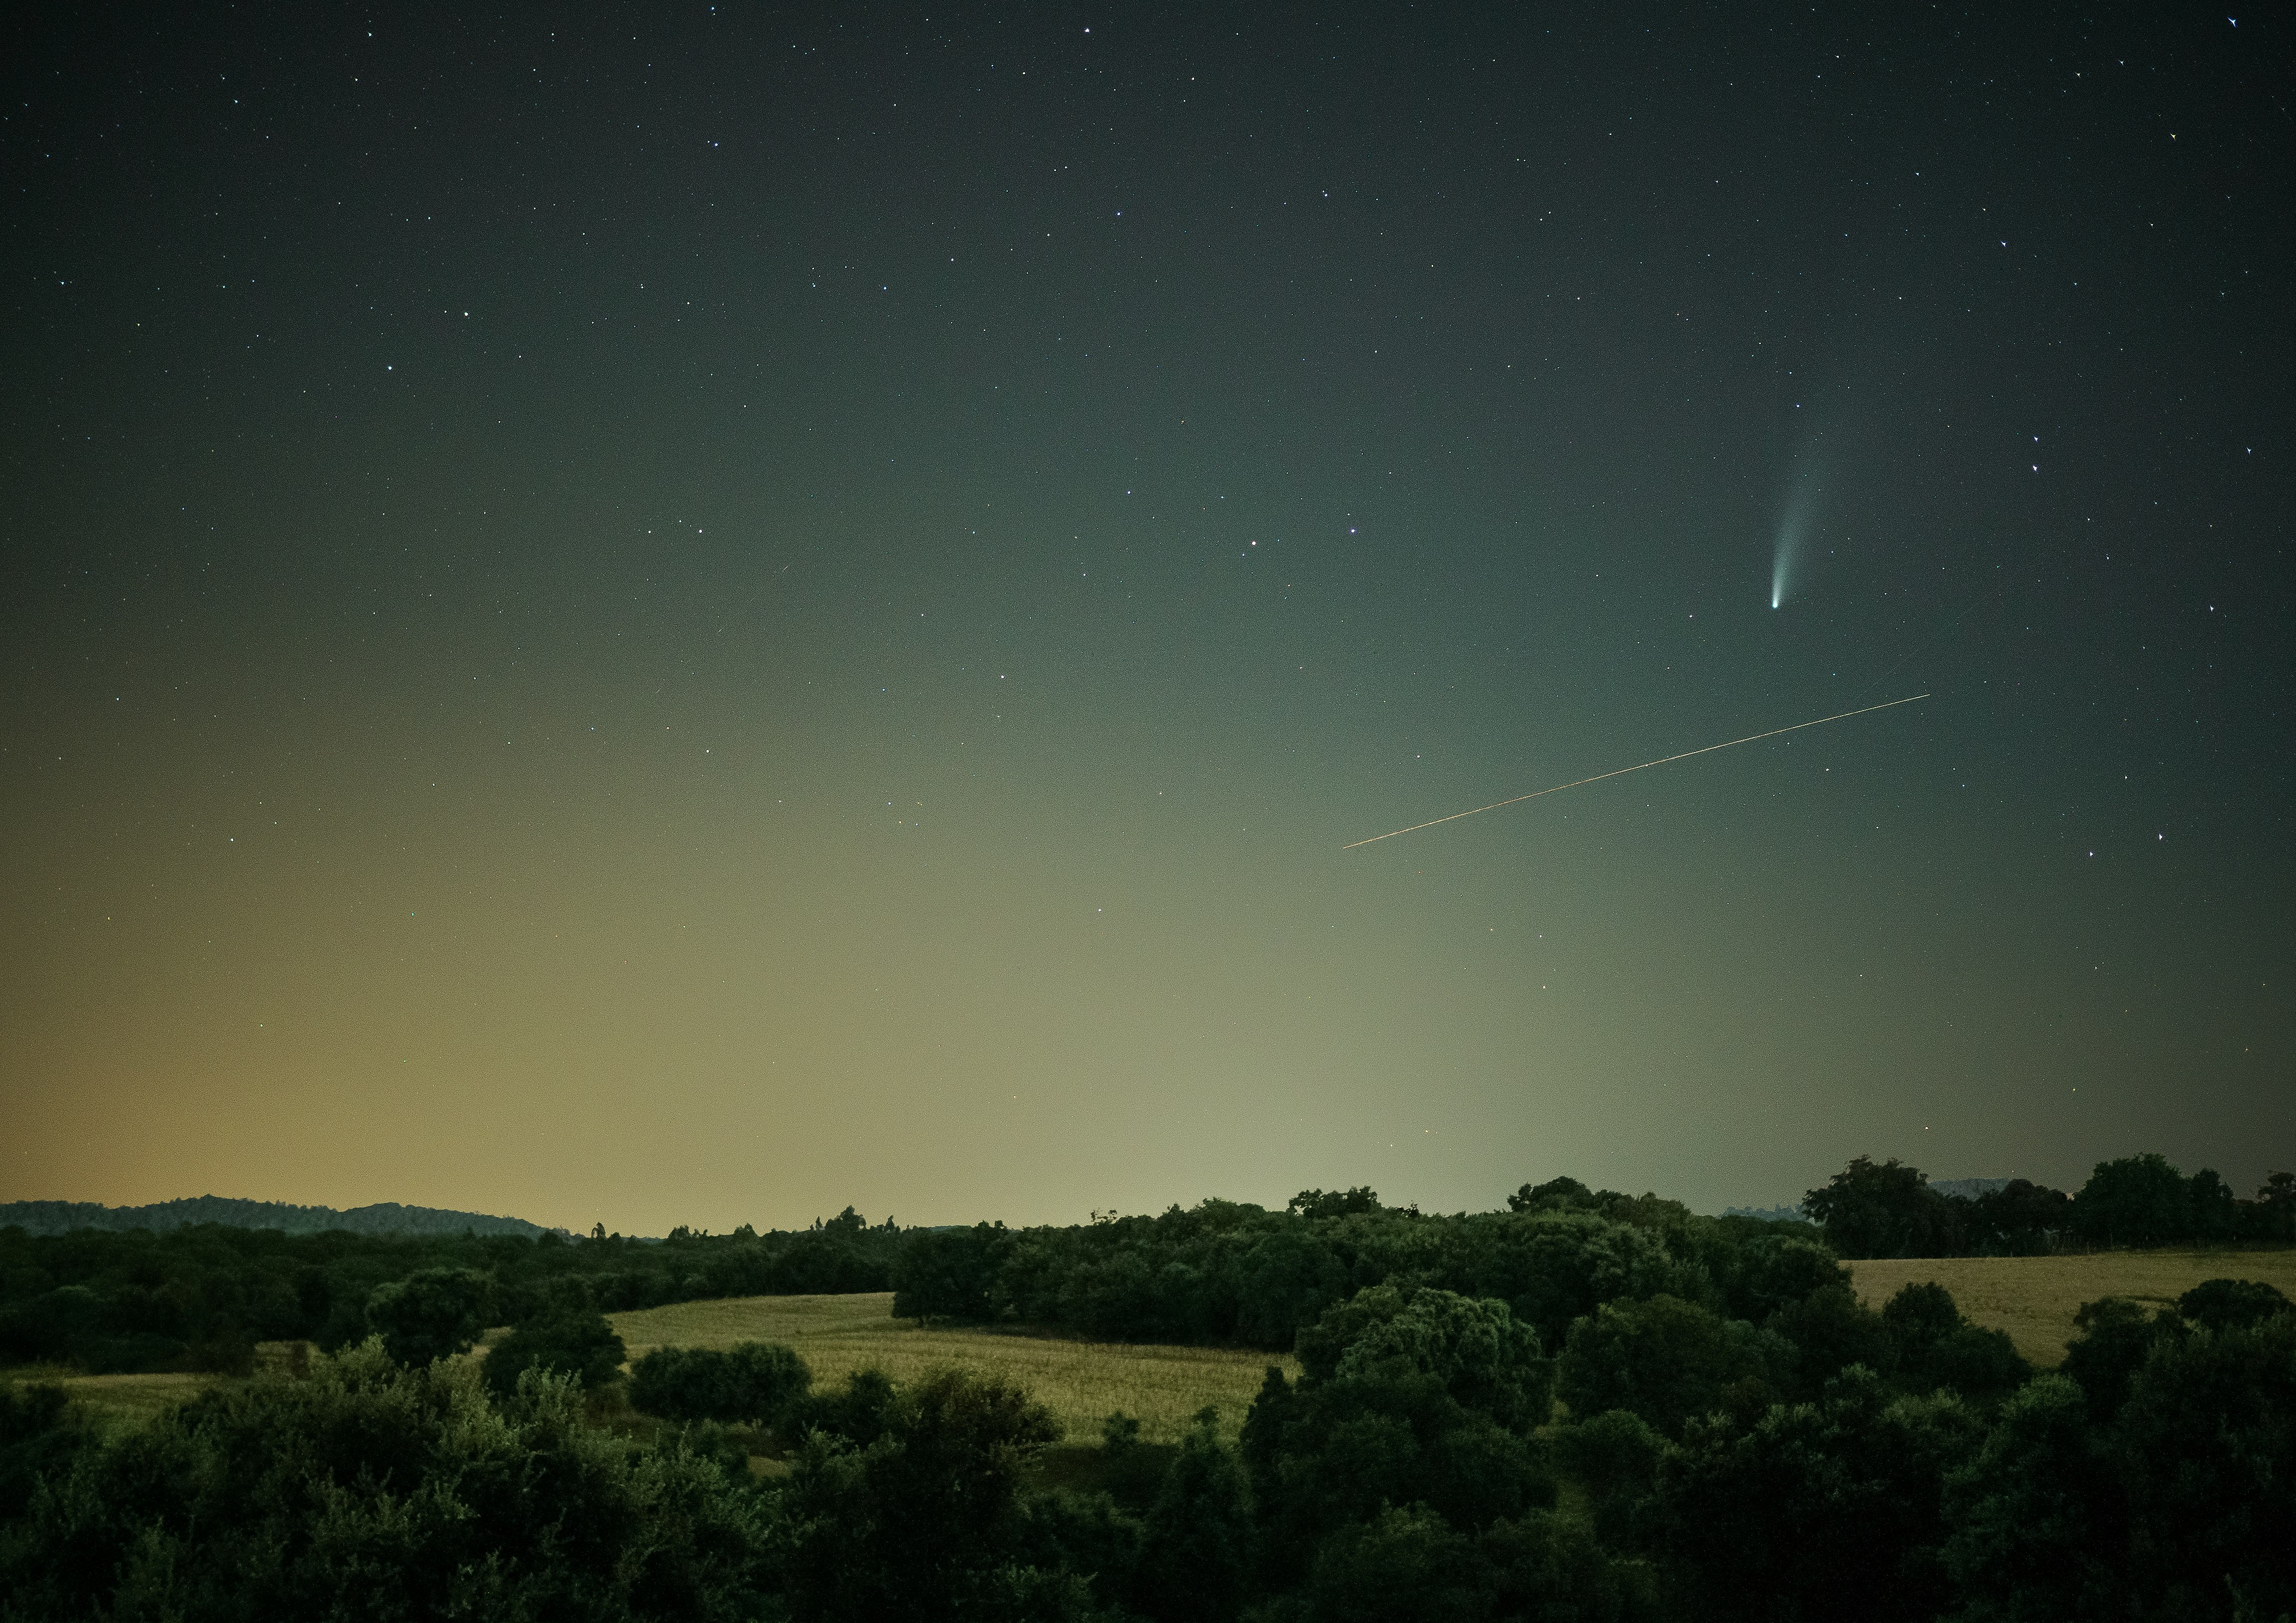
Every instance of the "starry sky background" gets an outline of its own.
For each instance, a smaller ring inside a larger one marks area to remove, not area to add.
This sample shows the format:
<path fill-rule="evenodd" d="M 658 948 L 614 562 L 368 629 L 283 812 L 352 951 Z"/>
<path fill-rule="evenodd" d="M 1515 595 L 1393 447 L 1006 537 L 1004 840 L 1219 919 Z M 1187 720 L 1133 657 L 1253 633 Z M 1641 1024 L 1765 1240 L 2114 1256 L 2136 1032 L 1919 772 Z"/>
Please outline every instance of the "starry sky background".
<path fill-rule="evenodd" d="M 2292 1059 L 2290 50 L 2286 17 L 2162 7 L 1142 8 L 859 6 L 802 12 L 686 4 L 504 13 L 209 6 L 142 20 L 52 17 L 7 47 L 0 611 L 0 1199 L 405 1201 L 636 1232 L 800 1224 L 847 1204 L 909 1222 L 1044 1221 L 1349 1184 L 1451 1210 L 1560 1173 L 1715 1208 L 1792 1200 L 1857 1154 L 2077 1185 L 2097 1159 L 2153 1149 L 2251 1188 L 2296 1144 Z M 1346 841 L 1593 773 L 1919 692 L 1929 699 L 1345 852 Z"/>

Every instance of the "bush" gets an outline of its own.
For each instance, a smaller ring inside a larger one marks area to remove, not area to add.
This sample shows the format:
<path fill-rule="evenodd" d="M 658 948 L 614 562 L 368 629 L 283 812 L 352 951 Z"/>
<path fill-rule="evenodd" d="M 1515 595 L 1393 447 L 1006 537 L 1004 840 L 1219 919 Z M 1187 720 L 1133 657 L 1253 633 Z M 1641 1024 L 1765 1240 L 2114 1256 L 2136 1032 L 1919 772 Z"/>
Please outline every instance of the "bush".
<path fill-rule="evenodd" d="M 660 1348 L 649 1352 L 633 1368 L 629 1400 L 639 1411 L 667 1420 L 685 1422 L 709 1421 L 786 1428 L 803 1403 L 811 1383 L 811 1372 L 793 1350 L 779 1344 L 747 1342 L 726 1349 Z"/>
<path fill-rule="evenodd" d="M 1948 1474 L 1945 1502 L 1950 1532 L 1942 1556 L 1972 1618 L 2035 1623 L 2112 1616 L 2118 1554 L 2128 1546 L 2125 1510 L 2102 1435 L 2090 1424 L 2087 1397 L 2077 1383 L 2063 1375 L 2046 1374 L 2031 1381 L 2006 1404 L 1974 1457 Z"/>
<path fill-rule="evenodd" d="M 2131 1382 L 2156 1341 L 2178 1336 L 2183 1324 L 2174 1313 L 2166 1310 L 2155 1315 L 2127 1299 L 2107 1298 L 2083 1305 L 2076 1316 L 2077 1336 L 2069 1344 L 2062 1371 L 2083 1389 L 2092 1418 L 2102 1422 L 2114 1417 L 2126 1399 Z"/>
<path fill-rule="evenodd" d="M 2278 1289 L 2267 1283 L 2221 1278 L 2204 1282 L 2179 1297 L 2177 1306 L 2181 1317 L 2212 1331 L 2251 1327 L 2296 1307 Z"/>
<path fill-rule="evenodd" d="M 2146 1615 L 2176 1618 L 2223 1615 L 2226 1593 L 2240 1595 L 2255 1618 L 2276 1618 L 2296 1611 L 2296 1316 L 2282 1313 L 2244 1328 L 2205 1331 L 2156 1342 L 2130 1383 L 2116 1437 L 2134 1529 L 2136 1588 Z"/>
<path fill-rule="evenodd" d="M 1217 1439 L 1215 1408 L 1200 1411 L 1147 1513 L 1138 1566 L 1142 1608 L 1164 1623 L 1218 1623 L 1235 1614 L 1253 1566 L 1253 1528 L 1246 1480 L 1237 1460 Z"/>
<path fill-rule="evenodd" d="M 488 1351 L 481 1366 L 482 1383 L 499 1400 L 508 1399 L 517 1389 L 519 1378 L 527 1369 L 538 1369 L 575 1377 L 584 1388 L 594 1389 L 616 1380 L 626 1352 L 622 1341 L 602 1315 L 567 1313 L 546 1317 L 519 1326 Z"/>
<path fill-rule="evenodd" d="M 1561 1465 L 1587 1492 L 1596 1533 L 1608 1543 L 1626 1545 L 1636 1505 L 1650 1493 L 1666 1442 L 1636 1414 L 1623 1410 L 1611 1410 L 1558 1427 L 1554 1437 Z"/>
<path fill-rule="evenodd" d="M 1061 1435 L 1056 1422 L 1018 1389 L 996 1380 L 946 1373 L 885 1393 L 871 1419 L 879 1434 L 865 1445 L 826 1429 L 813 1431 L 794 1462 L 784 1499 L 797 1538 L 789 1566 L 791 1608 L 800 1618 L 895 1619 L 1025 1615 L 1024 1603 L 1054 1616 L 1075 1615 L 1085 1603 L 1081 1581 L 1027 1565 L 1021 1558 L 1031 1530 L 1019 1496 L 1022 1478 L 1042 1450 Z"/>
<path fill-rule="evenodd" d="M 1881 1317 L 1894 1336 L 1904 1383 L 1916 1392 L 1948 1387 L 1980 1406 L 1989 1408 L 2016 1390 L 2033 1372 L 2005 1332 L 1972 1325 L 1961 1314 L 1950 1294 L 1941 1284 L 1907 1283 L 1884 1306 Z"/>
<path fill-rule="evenodd" d="M 1306 1567 L 1316 1548 L 1341 1535 L 1355 1541 L 1385 1505 L 1415 1505 L 1447 1526 L 1470 1531 L 1553 1503 L 1555 1488 L 1541 1447 L 1528 1434 L 1545 1419 L 1550 1404 L 1546 1361 L 1538 1356 L 1536 1337 L 1501 1304 L 1432 1290 L 1402 1291 L 1382 1285 L 1328 1310 L 1300 1340 L 1303 1378 L 1296 1388 L 1273 1369 L 1247 1417 L 1242 1442 L 1275 1577 L 1286 1580 Z M 1404 1527 L 1395 1536 L 1414 1549 L 1418 1534 Z"/>
<path fill-rule="evenodd" d="M 368 1332 L 381 1337 L 384 1350 L 397 1362 L 416 1367 L 467 1350 L 484 1331 L 490 1291 L 486 1276 L 472 1269 L 437 1268 L 418 1271 L 402 1280 L 380 1285 L 369 1294 L 365 1308 Z"/>
<path fill-rule="evenodd" d="M 105 1445 L 79 1451 L 0 1537 L 0 1610 L 23 1619 L 129 1616 L 214 1623 L 256 1618 L 553 1618 L 586 1623 L 759 1615 L 773 1576 L 771 1506 L 689 1453 L 640 1449 L 585 1424 L 573 1382 L 546 1374 L 529 1383 L 530 1402 L 512 1416 L 490 1406 L 472 1369 L 447 1363 L 401 1366 L 373 1340 L 339 1357 L 316 1358 L 307 1380 L 271 1377 L 209 1394 Z"/>
<path fill-rule="evenodd" d="M 1944 1476 L 1971 1454 L 1982 1430 L 1968 1409 L 1953 1398 L 1894 1398 L 1879 1377 L 1854 1366 L 1833 1381 L 1822 1404 L 1774 1407 L 1751 1426 L 1724 1417 L 1689 1422 L 1681 1445 L 1661 1457 L 1656 1488 L 1642 1523 L 1665 1572 L 1670 1616 L 1749 1623 L 1838 1618 L 1928 1623 L 1950 1596 L 1939 1550 L 1944 1537 Z"/>
<path fill-rule="evenodd" d="M 1774 1399 L 1771 1366 L 1788 1350 L 1775 1337 L 1765 1339 L 1743 1321 L 1728 1321 L 1672 1296 L 1659 1295 L 1641 1303 L 1608 1303 L 1573 1326 L 1560 1363 L 1558 1390 L 1575 1415 L 1590 1415 L 1616 1408 L 1633 1412 L 1662 1434 L 1677 1435 L 1687 1420 L 1719 1412 L 1751 1418 Z"/>

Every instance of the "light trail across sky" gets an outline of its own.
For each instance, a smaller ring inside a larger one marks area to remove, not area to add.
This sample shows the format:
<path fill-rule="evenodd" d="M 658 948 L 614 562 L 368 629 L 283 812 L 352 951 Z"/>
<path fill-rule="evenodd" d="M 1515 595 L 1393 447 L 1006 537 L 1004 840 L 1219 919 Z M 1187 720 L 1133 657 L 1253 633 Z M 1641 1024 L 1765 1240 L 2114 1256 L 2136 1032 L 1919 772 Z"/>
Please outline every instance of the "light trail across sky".
<path fill-rule="evenodd" d="M 1341 848 L 1343 851 L 1582 785 L 1700 755 L 1922 700 L 1931 695 L 1925 693 L 1690 750 L 1530 792 L 1349 843 Z"/>

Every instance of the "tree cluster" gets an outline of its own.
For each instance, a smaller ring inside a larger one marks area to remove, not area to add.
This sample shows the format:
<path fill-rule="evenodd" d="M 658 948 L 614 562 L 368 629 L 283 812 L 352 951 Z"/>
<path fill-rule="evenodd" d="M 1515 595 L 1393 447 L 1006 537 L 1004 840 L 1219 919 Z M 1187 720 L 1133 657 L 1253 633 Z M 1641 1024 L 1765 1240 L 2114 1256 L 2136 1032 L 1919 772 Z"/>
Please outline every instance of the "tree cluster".
<path fill-rule="evenodd" d="M 380 1339 L 199 1398 L 138 1430 L 107 1436 L 80 1422 L 53 1388 L 0 1394 L 0 1619 L 489 1617 L 787 1620 L 982 1619 L 989 1623 L 1616 1623 L 1850 1617 L 1918 1620 L 2275 1618 L 2296 1603 L 2289 1447 L 2296 1429 L 2296 1312 L 2270 1287 L 2222 1279 L 2155 1313 L 2116 1300 L 2090 1305 L 2064 1373 L 2039 1375 L 1982 1359 L 1944 1291 L 1914 1287 L 1860 1320 L 1824 1280 L 1750 1324 L 1661 1294 L 1582 1315 L 1555 1354 L 1502 1302 L 1423 1285 L 1377 1285 L 1327 1309 L 1299 1335 L 1300 1379 L 1272 1370 L 1231 1448 L 1208 1410 L 1178 1447 L 1152 1450 L 1111 1416 L 1101 1489 L 1045 1488 L 1037 1467 L 1059 1428 L 1011 1385 L 949 1373 L 903 1386 L 869 1372 L 818 1393 L 785 1348 L 645 1361 L 655 1409 L 684 1421 L 643 1446 L 585 1422 L 579 1375 L 529 1365 L 506 1384 L 465 1363 L 396 1361 Z M 785 1474 L 761 1478 L 715 1420 L 771 1424 L 790 1444 Z"/>
<path fill-rule="evenodd" d="M 695 1299 L 773 1293 L 838 1293 L 885 1291 L 904 1233 L 890 1223 L 873 1226 L 849 1209 L 802 1231 L 708 1236 L 680 1229 L 666 1242 L 641 1242 L 603 1234 L 570 1243 L 557 1235 L 381 1235 L 188 1226 L 161 1232 L 82 1229 L 49 1236 L 0 1227 L 0 1363 L 70 1364 L 93 1373 L 179 1369 L 245 1373 L 258 1341 L 306 1339 L 330 1351 L 380 1332 L 406 1357 L 466 1348 L 482 1327 L 579 1312 L 592 1315 Z"/>
<path fill-rule="evenodd" d="M 1743 1317 L 1833 1264 L 1808 1225 L 1695 1216 L 1676 1201 L 1600 1191 L 1564 1179 L 1516 1192 L 1504 1211 L 1441 1216 L 1382 1207 L 1370 1190 L 1302 1193 L 1284 1212 L 1218 1200 L 1152 1217 L 1106 1217 L 1086 1225 L 1010 1230 L 1000 1225 L 910 1234 L 892 1264 L 895 1316 L 959 1323 L 1020 1322 L 1065 1326 L 1100 1340 L 1228 1344 L 1284 1350 L 1330 1307 L 1376 1285 L 1409 1282 L 1500 1301 L 1554 1346 L 1575 1320 L 1607 1300 L 1667 1291 Z"/>
<path fill-rule="evenodd" d="M 788 1348 L 653 1348 L 634 1366 L 631 1403 L 667 1423 L 642 1444 L 586 1418 L 585 1391 L 616 1381 L 624 1348 L 599 1312 L 599 1282 L 626 1272 L 628 1242 L 530 1246 L 500 1239 L 390 1254 L 356 1289 L 361 1339 L 288 1372 L 222 1387 L 135 1431 L 91 1428 L 50 1387 L 0 1391 L 0 1623 L 32 1619 L 498 1616 L 578 1619 L 968 1619 L 1039 1623 L 1329 1623 L 1815 1619 L 2269 1619 L 2296 1609 L 2296 1310 L 2269 1285 L 2214 1279 L 2164 1309 L 2111 1299 L 2085 1307 L 2063 1371 L 2038 1375 L 1935 1283 L 1909 1285 L 1876 1310 L 1858 1301 L 1824 1236 L 1855 1227 L 1694 1217 L 1675 1203 L 1556 1180 L 1520 1189 L 1503 1211 L 1446 1217 L 1385 1209 L 1369 1191 L 1306 1192 L 1281 1213 L 1220 1203 L 1063 1230 L 872 1231 L 854 1217 L 816 1226 L 814 1246 L 879 1244 L 912 1316 L 1046 1319 L 1129 1334 L 1292 1346 L 1300 1377 L 1271 1368 L 1232 1447 L 1209 1409 L 1177 1447 L 1151 1447 L 1111 1415 L 1087 1486 L 1048 1487 L 1039 1469 L 1058 1427 L 1010 1384 L 947 1373 L 903 1386 L 867 1370 L 825 1391 Z M 171 1287 L 152 1263 L 192 1247 L 216 1301 L 242 1302 L 317 1264 L 266 1236 L 102 1236 L 78 1280 L 9 1278 L 17 1300 Z M 2100 1167 L 2093 1213 L 2193 1210 L 2194 1178 L 2172 1209 L 2152 1157 Z M 1923 1210 L 1920 1174 L 1863 1162 L 1835 1183 Z M 641 1253 L 702 1272 L 758 1238 L 682 1235 Z M 506 1317 L 515 1329 L 474 1364 L 447 1357 Z M 786 1454 L 782 1475 L 758 1475 L 748 1452 L 763 1433 Z M 292 1310 L 333 1323 L 332 1283 Z"/>
<path fill-rule="evenodd" d="M 2099 1162 L 2080 1190 L 2069 1193 L 2019 1179 L 1973 1199 L 1938 1192 L 1918 1169 L 1893 1159 L 1879 1164 L 1862 1155 L 1804 1200 L 1803 1209 L 1838 1254 L 1850 1258 L 2035 1255 L 2071 1248 L 2284 1243 L 2296 1239 L 2296 1176 L 2276 1171 L 2248 1200 L 2240 1200 L 2218 1173 L 2206 1168 L 2187 1177 L 2157 1152 Z"/>

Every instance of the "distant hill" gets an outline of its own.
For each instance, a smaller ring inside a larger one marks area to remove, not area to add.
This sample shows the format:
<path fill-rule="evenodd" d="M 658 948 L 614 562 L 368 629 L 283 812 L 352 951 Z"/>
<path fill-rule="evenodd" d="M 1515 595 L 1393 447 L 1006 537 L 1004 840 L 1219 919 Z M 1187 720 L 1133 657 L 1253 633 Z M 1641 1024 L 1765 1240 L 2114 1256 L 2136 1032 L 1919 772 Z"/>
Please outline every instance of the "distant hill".
<path fill-rule="evenodd" d="M 481 1235 L 511 1234 L 533 1240 L 552 1230 L 518 1218 L 382 1202 L 342 1211 L 323 1206 L 304 1206 L 203 1195 L 144 1206 L 112 1208 L 94 1203 L 42 1201 L 0 1203 L 0 1228 L 16 1225 L 35 1234 L 56 1234 L 77 1229 L 161 1231 L 207 1224 L 299 1234 L 340 1230 L 366 1234 L 458 1234 L 467 1230 Z"/>

